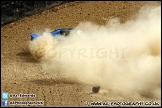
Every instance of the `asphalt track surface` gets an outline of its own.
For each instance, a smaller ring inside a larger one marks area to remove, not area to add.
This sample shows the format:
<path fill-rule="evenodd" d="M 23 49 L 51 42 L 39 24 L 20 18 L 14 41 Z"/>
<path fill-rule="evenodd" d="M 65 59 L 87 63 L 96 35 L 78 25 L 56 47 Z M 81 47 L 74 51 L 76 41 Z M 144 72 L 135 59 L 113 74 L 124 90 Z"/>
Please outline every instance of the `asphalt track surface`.
<path fill-rule="evenodd" d="M 114 101 L 152 101 L 152 99 L 144 98 L 140 100 L 135 100 L 132 98 L 127 98 L 123 96 L 120 96 L 114 93 L 114 91 L 110 91 L 107 95 L 100 93 L 95 94 L 91 93 L 92 91 L 92 86 L 78 83 L 70 80 L 59 77 L 54 78 L 54 77 L 42 74 L 43 72 L 41 67 L 38 61 L 34 60 L 30 54 L 27 49 L 27 43 L 30 39 L 29 34 L 35 31 L 42 31 L 46 28 L 50 28 L 52 30 L 59 28 L 72 28 L 76 26 L 83 21 L 91 21 L 97 24 L 101 25 L 105 24 L 108 17 L 117 17 L 121 18 L 121 21 L 124 22 L 132 18 L 141 7 L 147 4 L 159 6 L 162 2 L 131 2 L 133 1 L 128 2 L 110 1 L 88 1 L 83 2 L 77 2 L 67 3 L 42 12 L 28 17 L 23 18 L 19 20 L 3 26 L 1 28 L 1 41 L 2 39 L 1 46 L 1 60 L 2 58 L 1 65 L 1 84 L 2 92 L 6 91 L 10 94 L 18 94 L 22 93 L 27 94 L 34 94 L 37 96 L 34 98 L 9 98 L 9 101 L 44 101 L 43 105 L 37 105 L 40 106 L 84 106 L 85 102 L 103 101 L 104 102 L 109 101 L 113 102 Z M 26 106 L 24 105 L 9 105 L 12 106 Z M 27 106 L 33 106 L 32 104 Z M 160 104 L 162 102 L 159 100 Z"/>

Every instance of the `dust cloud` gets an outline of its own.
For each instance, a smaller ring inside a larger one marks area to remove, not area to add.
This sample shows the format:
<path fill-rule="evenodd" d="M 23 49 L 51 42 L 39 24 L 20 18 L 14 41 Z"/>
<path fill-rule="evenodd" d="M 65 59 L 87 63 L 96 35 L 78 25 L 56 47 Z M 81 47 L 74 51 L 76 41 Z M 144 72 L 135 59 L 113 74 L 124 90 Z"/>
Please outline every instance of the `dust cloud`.
<path fill-rule="evenodd" d="M 157 99 L 161 99 L 161 44 L 161 6 L 153 7 L 145 6 L 140 10 L 138 14 L 135 18 L 124 23 L 120 23 L 120 18 L 113 18 L 108 20 L 107 24 L 102 26 L 98 25 L 91 22 L 82 22 L 71 31 L 70 35 L 66 37 L 62 36 L 58 36 L 52 37 L 48 32 L 44 32 L 42 36 L 29 43 L 29 48 L 32 55 L 37 59 L 39 59 L 45 72 L 49 73 L 49 75 L 57 76 L 61 76 L 77 81 L 87 84 L 94 85 L 99 85 L 105 89 L 114 91 L 119 94 L 128 95 L 135 98 L 142 97 L 143 96 Z M 76 31 L 78 30 L 82 32 Z"/>

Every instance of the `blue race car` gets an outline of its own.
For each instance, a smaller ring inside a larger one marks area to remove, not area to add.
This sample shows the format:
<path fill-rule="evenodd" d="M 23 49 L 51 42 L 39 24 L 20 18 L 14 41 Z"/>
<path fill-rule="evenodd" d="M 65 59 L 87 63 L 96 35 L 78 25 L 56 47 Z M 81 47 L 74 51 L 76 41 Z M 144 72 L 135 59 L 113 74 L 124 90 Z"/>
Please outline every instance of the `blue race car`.
<path fill-rule="evenodd" d="M 68 36 L 71 30 L 74 30 L 71 28 L 62 28 L 60 29 L 55 30 L 49 33 L 53 34 L 52 35 L 52 36 L 61 35 Z M 32 40 L 33 40 L 38 37 L 42 35 L 43 34 L 36 34 L 32 33 L 31 35 L 30 33 L 31 39 Z"/>

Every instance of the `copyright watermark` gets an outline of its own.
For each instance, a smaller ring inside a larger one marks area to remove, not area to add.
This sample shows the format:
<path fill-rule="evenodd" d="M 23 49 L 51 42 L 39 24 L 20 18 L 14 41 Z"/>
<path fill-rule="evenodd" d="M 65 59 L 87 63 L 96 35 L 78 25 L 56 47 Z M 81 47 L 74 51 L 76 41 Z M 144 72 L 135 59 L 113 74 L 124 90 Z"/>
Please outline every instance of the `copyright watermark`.
<path fill-rule="evenodd" d="M 50 49 L 51 50 L 47 51 L 47 55 L 51 56 L 49 55 L 51 54 L 50 51 L 54 51 L 55 50 L 57 53 L 57 59 L 63 59 L 64 55 L 65 56 L 71 59 L 78 59 L 76 60 L 85 59 L 124 59 L 125 57 L 126 49 L 127 51 L 128 47 L 119 48 L 117 47 L 108 49 L 103 47 L 99 48 L 95 49 L 97 48 L 78 48 L 76 47 L 70 48 L 65 47 L 63 48 L 57 49 L 59 50 L 53 49 L 54 50 Z"/>

